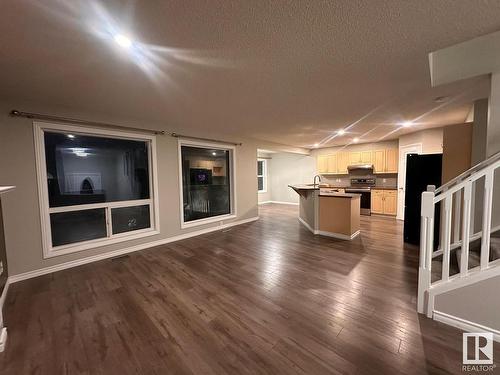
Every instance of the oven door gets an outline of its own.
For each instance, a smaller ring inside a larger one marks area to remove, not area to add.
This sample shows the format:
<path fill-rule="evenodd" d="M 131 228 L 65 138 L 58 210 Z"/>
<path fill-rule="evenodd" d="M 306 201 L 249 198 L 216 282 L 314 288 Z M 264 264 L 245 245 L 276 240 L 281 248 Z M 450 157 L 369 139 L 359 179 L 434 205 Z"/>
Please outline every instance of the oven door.
<path fill-rule="evenodd" d="M 357 189 L 353 188 L 355 189 L 345 189 L 346 194 L 347 193 L 352 193 L 359 194 L 361 195 L 360 200 L 360 214 L 365 215 L 371 215 L 371 193 L 369 189 Z"/>

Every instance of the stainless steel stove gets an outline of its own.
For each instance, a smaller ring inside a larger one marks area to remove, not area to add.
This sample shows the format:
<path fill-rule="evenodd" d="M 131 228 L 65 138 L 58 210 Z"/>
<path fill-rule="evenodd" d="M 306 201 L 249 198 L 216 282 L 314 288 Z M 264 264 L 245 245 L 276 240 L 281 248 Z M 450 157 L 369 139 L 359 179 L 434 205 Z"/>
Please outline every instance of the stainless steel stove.
<path fill-rule="evenodd" d="M 349 181 L 351 182 L 350 187 L 346 188 L 345 191 L 347 193 L 355 193 L 361 195 L 361 208 L 360 213 L 363 215 L 371 215 L 371 189 L 375 184 L 375 178 L 353 178 Z"/>

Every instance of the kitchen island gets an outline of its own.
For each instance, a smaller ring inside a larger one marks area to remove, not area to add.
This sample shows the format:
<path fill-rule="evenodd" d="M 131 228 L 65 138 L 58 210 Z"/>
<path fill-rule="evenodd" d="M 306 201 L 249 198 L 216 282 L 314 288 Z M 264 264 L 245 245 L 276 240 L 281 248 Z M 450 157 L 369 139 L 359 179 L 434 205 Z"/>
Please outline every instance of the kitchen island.
<path fill-rule="evenodd" d="M 318 185 L 290 185 L 288 186 L 298 193 L 300 198 L 299 207 L 299 221 L 314 234 L 328 236 L 346 240 L 353 240 L 360 232 L 360 195 L 358 194 L 340 192 L 335 189 L 320 188 Z"/>

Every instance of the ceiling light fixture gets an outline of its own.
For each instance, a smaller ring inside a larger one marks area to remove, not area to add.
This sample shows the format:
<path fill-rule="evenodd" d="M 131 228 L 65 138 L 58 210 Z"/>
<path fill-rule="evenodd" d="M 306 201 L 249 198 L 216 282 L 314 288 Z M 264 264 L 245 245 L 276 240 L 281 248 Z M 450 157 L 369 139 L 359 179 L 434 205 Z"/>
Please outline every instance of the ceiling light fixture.
<path fill-rule="evenodd" d="M 216 152 L 212 152 L 212 155 L 215 156 L 216 156 Z"/>
<path fill-rule="evenodd" d="M 359 137 L 358 139 L 357 137 L 353 139 L 353 143 L 358 143 L 359 141 Z"/>
<path fill-rule="evenodd" d="M 72 134 L 68 134 L 67 137 L 71 139 L 74 139 L 76 137 Z"/>
<path fill-rule="evenodd" d="M 411 127 L 413 124 L 413 122 L 409 121 L 405 121 L 398 124 L 401 125 L 403 127 Z"/>
<path fill-rule="evenodd" d="M 122 34 L 118 34 L 114 36 L 114 39 L 117 44 L 126 49 L 130 48 L 132 45 L 132 43 L 131 39 Z"/>
<path fill-rule="evenodd" d="M 316 148 L 319 147 L 319 143 L 315 143 L 313 146 Z"/>
<path fill-rule="evenodd" d="M 344 135 L 345 134 L 345 130 L 344 129 L 340 129 L 337 133 L 339 135 Z"/>

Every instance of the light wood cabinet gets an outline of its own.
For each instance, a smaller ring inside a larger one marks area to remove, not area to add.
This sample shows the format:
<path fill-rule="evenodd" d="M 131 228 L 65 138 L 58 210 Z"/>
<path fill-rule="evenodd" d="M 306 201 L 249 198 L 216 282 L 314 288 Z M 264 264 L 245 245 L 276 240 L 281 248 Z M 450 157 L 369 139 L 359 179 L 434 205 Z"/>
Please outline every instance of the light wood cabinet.
<path fill-rule="evenodd" d="M 371 213 L 390 215 L 395 216 L 397 213 L 397 190 L 387 190 L 371 189 Z"/>
<path fill-rule="evenodd" d="M 385 150 L 376 150 L 378 151 L 373 151 L 373 157 L 374 173 L 383 173 L 385 168 Z"/>
<path fill-rule="evenodd" d="M 328 155 L 319 155 L 317 158 L 317 170 L 319 174 L 329 173 L 328 172 Z"/>
<path fill-rule="evenodd" d="M 371 190 L 371 211 L 372 213 L 383 214 L 383 191 L 379 190 Z"/>
<path fill-rule="evenodd" d="M 373 163 L 372 158 L 372 151 L 364 151 L 362 152 L 361 153 L 361 164 L 371 164 Z"/>
<path fill-rule="evenodd" d="M 332 173 L 333 174 L 337 173 L 337 154 L 331 154 L 333 155 L 328 155 L 327 163 L 328 173 Z"/>
<path fill-rule="evenodd" d="M 372 151 L 363 151 L 359 152 L 349 152 L 349 164 L 351 165 L 366 164 L 371 164 L 372 162 Z"/>
<path fill-rule="evenodd" d="M 340 152 L 338 153 L 337 154 L 337 173 L 342 174 L 348 174 L 348 170 L 347 168 L 349 164 L 349 152 Z"/>
<path fill-rule="evenodd" d="M 398 173 L 398 149 L 388 149 L 387 150 L 365 151 L 355 151 L 351 152 L 345 151 L 338 152 L 334 154 L 324 155 L 317 155 L 317 170 L 319 174 L 348 174 L 348 165 L 373 164 L 374 166 L 374 173 Z"/>
<path fill-rule="evenodd" d="M 387 149 L 385 153 L 385 172 L 388 173 L 397 173 L 398 171 L 398 149 Z"/>
<path fill-rule="evenodd" d="M 373 157 L 374 173 L 398 173 L 398 149 L 387 149 L 385 150 L 379 150 L 373 151 Z"/>

